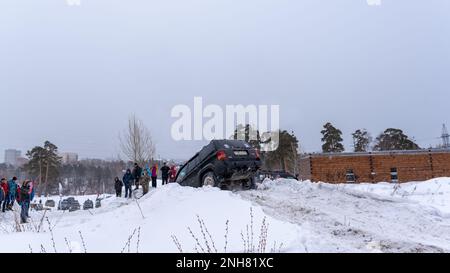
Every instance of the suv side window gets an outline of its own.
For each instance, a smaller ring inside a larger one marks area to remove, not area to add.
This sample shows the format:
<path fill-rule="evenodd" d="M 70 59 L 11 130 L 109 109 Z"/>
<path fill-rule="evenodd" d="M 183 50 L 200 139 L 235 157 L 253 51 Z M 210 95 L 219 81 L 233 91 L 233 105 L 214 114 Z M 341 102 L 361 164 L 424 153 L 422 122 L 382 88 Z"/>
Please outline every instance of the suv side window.
<path fill-rule="evenodd" d="M 185 168 L 183 168 L 184 173 L 185 172 L 184 176 L 189 176 L 189 175 L 194 169 L 198 163 L 199 158 L 199 154 L 196 154 L 196 156 L 190 160 L 189 164 L 188 162 Z"/>
<path fill-rule="evenodd" d="M 184 178 L 186 175 L 187 166 L 183 168 L 179 171 L 179 173 L 177 178 L 177 182 L 181 182 Z"/>
<path fill-rule="evenodd" d="M 206 146 L 200 151 L 196 164 L 201 164 L 203 162 L 208 159 L 209 155 L 214 151 L 214 146 L 210 144 Z"/>

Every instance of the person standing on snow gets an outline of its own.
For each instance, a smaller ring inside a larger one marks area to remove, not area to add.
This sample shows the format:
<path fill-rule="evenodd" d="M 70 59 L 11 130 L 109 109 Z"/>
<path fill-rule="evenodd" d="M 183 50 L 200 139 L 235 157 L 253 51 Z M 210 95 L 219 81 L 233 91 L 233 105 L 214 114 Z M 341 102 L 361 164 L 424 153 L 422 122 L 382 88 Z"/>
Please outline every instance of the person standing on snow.
<path fill-rule="evenodd" d="M 169 183 L 173 183 L 177 181 L 176 180 L 177 170 L 175 166 L 173 166 L 170 168 Z"/>
<path fill-rule="evenodd" d="M 0 184 L 0 207 L 1 209 L 6 199 L 6 194 L 7 194 L 4 188 L 4 185 L 6 185 L 6 179 L 4 178 L 2 178 Z M 7 187 L 6 188 L 7 190 Z M 3 211 L 4 213 L 4 210 Z"/>
<path fill-rule="evenodd" d="M 158 167 L 156 163 L 151 169 L 152 186 L 153 188 L 157 188 L 157 181 Z"/>
<path fill-rule="evenodd" d="M 134 165 L 133 174 L 132 172 L 135 182 L 135 186 L 136 186 L 135 190 L 139 189 L 139 186 L 140 180 L 142 176 L 142 168 L 137 164 L 139 163 L 135 163 Z"/>
<path fill-rule="evenodd" d="M 161 167 L 162 181 L 162 185 L 164 185 L 168 184 L 168 183 L 170 168 L 168 167 L 166 162 L 164 162 L 163 165 L 162 169 Z"/>
<path fill-rule="evenodd" d="M 115 179 L 115 183 L 114 185 L 116 193 L 116 197 L 121 197 L 122 195 L 123 182 L 117 177 Z"/>
<path fill-rule="evenodd" d="M 127 169 L 127 170 L 124 176 L 123 177 L 123 183 L 125 187 L 125 198 L 132 198 L 132 192 L 131 187 L 132 189 L 132 183 L 134 180 L 134 178 L 132 174 L 130 169 Z"/>
<path fill-rule="evenodd" d="M 18 186 L 16 180 L 17 182 L 17 177 L 13 177 L 9 182 L 8 180 L 8 192 L 6 200 L 6 210 L 12 210 L 12 208 L 14 204 L 14 200 L 15 200 L 17 196 Z"/>
<path fill-rule="evenodd" d="M 151 178 L 148 172 L 146 171 L 145 171 L 141 179 L 141 183 L 143 190 L 143 195 L 146 195 L 149 191 L 149 185 Z"/>
<path fill-rule="evenodd" d="M 32 201 L 33 185 L 31 181 L 29 180 L 25 180 L 19 190 L 19 196 L 18 201 L 21 206 L 21 213 L 20 215 L 21 219 L 21 223 L 23 224 L 28 222 L 27 219 L 29 218 L 29 214 L 30 202 Z"/>

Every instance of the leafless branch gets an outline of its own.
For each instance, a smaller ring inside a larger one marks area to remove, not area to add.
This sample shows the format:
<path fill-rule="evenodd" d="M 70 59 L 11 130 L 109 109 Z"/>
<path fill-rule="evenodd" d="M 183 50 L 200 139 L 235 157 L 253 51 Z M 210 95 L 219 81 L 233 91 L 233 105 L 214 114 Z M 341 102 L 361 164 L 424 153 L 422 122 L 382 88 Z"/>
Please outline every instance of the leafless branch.
<path fill-rule="evenodd" d="M 143 165 L 148 162 L 154 157 L 155 151 L 155 146 L 149 129 L 145 126 L 143 122 L 134 115 L 129 118 L 128 124 L 128 128 L 123 133 L 119 135 L 120 145 L 123 154 L 131 161 L 139 163 Z"/>

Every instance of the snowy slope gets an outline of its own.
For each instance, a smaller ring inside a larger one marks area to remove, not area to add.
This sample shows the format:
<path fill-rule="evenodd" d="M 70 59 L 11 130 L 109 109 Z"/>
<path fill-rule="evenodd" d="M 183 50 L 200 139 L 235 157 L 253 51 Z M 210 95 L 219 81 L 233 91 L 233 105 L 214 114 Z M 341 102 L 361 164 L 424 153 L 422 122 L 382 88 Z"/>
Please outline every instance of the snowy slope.
<path fill-rule="evenodd" d="M 130 252 L 137 252 L 138 236 L 139 238 L 139 252 L 179 252 L 171 237 L 173 234 L 177 237 L 184 251 L 193 252 L 195 247 L 195 241 L 186 228 L 190 227 L 202 243 L 203 237 L 200 231 L 197 215 L 203 220 L 214 241 L 217 251 L 223 251 L 225 245 L 226 221 L 229 220 L 228 252 L 240 252 L 244 250 L 241 234 L 242 230 L 246 237 L 246 226 L 250 225 L 251 219 L 250 213 L 251 203 L 243 200 L 237 195 L 214 188 L 195 189 L 172 184 L 152 191 L 138 201 L 140 209 L 137 202 L 114 197 L 106 199 L 101 208 L 96 210 L 67 213 L 56 211 L 48 214 L 52 227 L 57 252 L 69 252 L 65 237 L 74 251 L 84 251 L 79 232 L 81 231 L 88 252 L 121 252 L 135 229 L 141 228 L 140 233 L 136 232 L 130 244 Z M 48 252 L 54 252 L 51 235 L 49 231 L 38 234 L 34 232 L 1 234 L 0 239 L 0 252 L 30 252 L 30 247 L 36 252 L 41 250 L 41 243 Z M 268 217 L 269 228 L 268 241 L 272 243 L 268 247 L 268 252 L 275 241 L 289 245 L 299 232 L 297 226 Z M 254 227 L 254 244 L 257 245 L 260 227 L 265 215 L 259 207 L 253 207 Z M 33 222 L 39 222 L 42 212 L 32 212 Z M 2 215 L 2 225 L 6 227 L 8 219 Z M 14 219 L 9 219 L 11 226 Z M 43 226 L 48 230 L 48 223 Z M 127 246 L 124 252 L 129 252 Z"/>
<path fill-rule="evenodd" d="M 223 251 L 227 241 L 227 252 L 244 252 L 244 241 L 249 240 L 258 245 L 261 224 L 265 216 L 269 225 L 267 251 L 298 252 L 450 252 L 450 217 L 449 213 L 450 179 L 442 178 L 423 182 L 401 184 L 399 188 L 387 183 L 375 184 L 337 185 L 286 180 L 265 181 L 258 190 L 234 193 L 213 188 L 195 189 L 174 184 L 160 187 L 138 201 L 110 196 L 103 200 L 101 208 L 88 211 L 68 212 L 53 211 L 46 213 L 52 230 L 45 220 L 38 234 L 37 229 L 44 212 L 31 212 L 32 224 L 25 226 L 26 232 L 14 232 L 14 213 L 0 213 L 0 252 L 39 252 L 43 249 L 48 252 L 84 252 L 83 240 L 88 252 L 179 252 L 171 236 L 175 235 L 185 252 L 207 251 L 207 247 Z M 213 237 L 208 247 L 204 242 L 197 215 L 206 223 L 205 237 Z M 196 247 L 196 241 L 189 232 L 189 226 L 202 245 Z M 81 204 L 87 198 L 94 200 L 96 196 L 77 197 Z M 253 212 L 253 234 L 251 228 L 250 207 Z M 229 223 L 228 240 L 225 239 L 227 219 Z M 134 235 L 127 245 L 128 240 L 134 230 Z M 249 230 L 247 240 L 247 226 Z"/>

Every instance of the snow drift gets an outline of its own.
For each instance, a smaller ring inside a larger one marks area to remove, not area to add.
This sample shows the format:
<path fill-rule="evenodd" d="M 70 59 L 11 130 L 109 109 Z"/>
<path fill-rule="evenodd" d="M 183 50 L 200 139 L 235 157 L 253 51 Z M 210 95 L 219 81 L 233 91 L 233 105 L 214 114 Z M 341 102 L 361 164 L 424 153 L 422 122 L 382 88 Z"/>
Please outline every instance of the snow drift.
<path fill-rule="evenodd" d="M 171 184 L 152 191 L 147 195 L 138 200 L 127 200 L 123 198 L 110 197 L 104 200 L 101 208 L 88 211 L 67 212 L 53 211 L 47 214 L 50 226 L 45 219 L 43 226 L 44 232 L 37 233 L 30 223 L 30 232 L 13 233 L 14 221 L 12 215 L 6 216 L 0 213 L 3 232 L 0 236 L 0 252 L 40 252 L 42 247 L 48 252 L 84 252 L 151 252 L 179 252 L 171 236 L 176 236 L 183 250 L 187 252 L 196 252 L 196 241 L 188 229 L 189 227 L 202 244 L 204 251 L 208 251 L 204 241 L 198 220 L 203 221 L 212 239 L 207 235 L 212 253 L 216 251 L 223 252 L 226 244 L 228 252 L 241 252 L 245 250 L 242 234 L 247 241 L 247 227 L 249 230 L 248 235 L 251 239 L 251 207 L 253 218 L 253 244 L 257 247 L 262 223 L 265 217 L 269 227 L 267 251 L 270 251 L 276 241 L 278 249 L 282 244 L 288 244 L 297 237 L 298 229 L 295 225 L 276 220 L 265 215 L 260 207 L 252 206 L 250 202 L 241 199 L 238 195 L 215 188 L 204 188 L 198 189 L 187 187 L 182 187 L 177 184 Z M 32 211 L 31 215 L 34 226 L 38 225 L 43 213 Z M 228 240 L 224 239 L 228 220 Z M 81 202 L 88 198 L 93 199 L 93 197 L 78 198 Z M 53 248 L 53 239 L 56 244 Z M 211 242 L 214 241 L 214 249 Z"/>
<path fill-rule="evenodd" d="M 258 246 L 264 218 L 268 226 L 266 251 L 297 252 L 450 252 L 450 178 L 441 178 L 428 181 L 399 184 L 344 184 L 338 185 L 281 179 L 273 181 L 265 181 L 257 190 L 234 193 L 213 188 L 202 188 L 198 189 L 172 184 L 158 188 L 137 201 L 109 196 L 103 200 L 101 208 L 86 211 L 68 212 L 54 211 L 44 212 L 31 211 L 31 223 L 22 227 L 23 232 L 16 232 L 14 213 L 0 213 L 0 252 L 131 252 L 179 252 L 179 247 L 185 252 L 224 252 L 248 252 L 249 245 Z M 94 200 L 95 196 L 77 197 L 81 204 L 86 199 Z"/>

